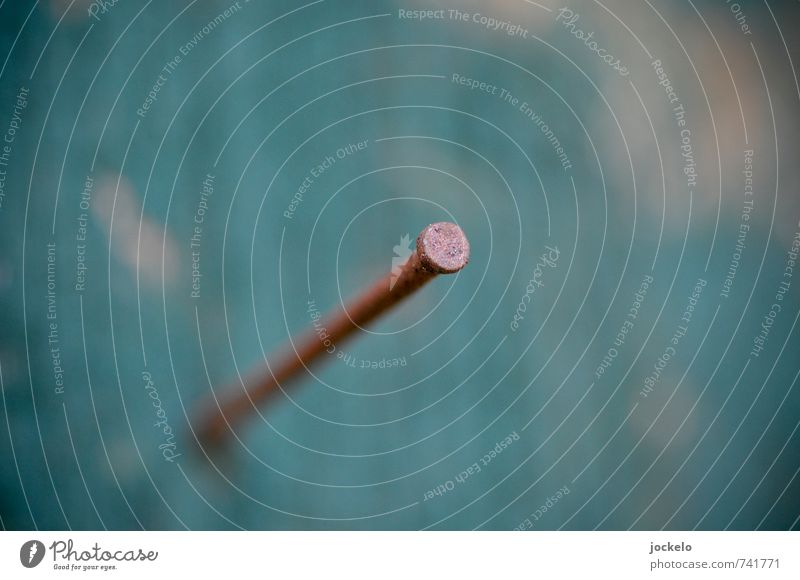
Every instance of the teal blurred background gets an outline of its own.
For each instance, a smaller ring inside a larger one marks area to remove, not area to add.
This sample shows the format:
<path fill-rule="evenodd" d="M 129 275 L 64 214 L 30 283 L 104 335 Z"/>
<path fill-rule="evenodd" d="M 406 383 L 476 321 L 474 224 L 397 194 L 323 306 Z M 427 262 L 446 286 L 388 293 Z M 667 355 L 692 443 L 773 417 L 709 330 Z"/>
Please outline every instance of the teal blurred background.
<path fill-rule="evenodd" d="M 701 2 L 406 2 L 166 2 L 2 1 L 0 9 L 0 325 L 0 522 L 5 529 L 797 529 L 800 516 L 798 288 L 794 259 L 800 239 L 798 172 L 797 4 Z M 312 324 L 308 301 L 326 312 L 390 269 L 402 238 L 443 219 L 460 224 L 472 242 L 472 263 L 458 276 L 437 280 L 327 360 L 243 426 L 225 453 L 207 457 L 194 447 L 189 418 L 202 399 L 260 364 L 290 336 Z"/>

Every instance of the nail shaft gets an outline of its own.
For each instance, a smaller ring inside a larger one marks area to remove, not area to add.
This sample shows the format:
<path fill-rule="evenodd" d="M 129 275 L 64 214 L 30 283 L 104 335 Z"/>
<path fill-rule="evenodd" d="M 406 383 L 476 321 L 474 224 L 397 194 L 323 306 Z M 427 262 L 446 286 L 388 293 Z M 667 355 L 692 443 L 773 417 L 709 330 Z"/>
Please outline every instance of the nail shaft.
<path fill-rule="evenodd" d="M 224 440 L 229 432 L 262 403 L 282 390 L 290 380 L 302 375 L 302 369 L 323 357 L 331 342 L 337 346 L 353 335 L 356 331 L 393 307 L 439 274 L 455 273 L 465 266 L 469 258 L 469 243 L 459 227 L 449 222 L 439 222 L 426 227 L 417 238 L 416 249 L 397 273 L 390 273 L 376 281 L 342 309 L 323 317 L 321 325 L 327 331 L 330 342 L 324 342 L 313 327 L 292 342 L 269 368 L 260 368 L 232 386 L 225 389 L 213 400 L 205 402 L 193 423 L 200 442 L 212 446 Z"/>

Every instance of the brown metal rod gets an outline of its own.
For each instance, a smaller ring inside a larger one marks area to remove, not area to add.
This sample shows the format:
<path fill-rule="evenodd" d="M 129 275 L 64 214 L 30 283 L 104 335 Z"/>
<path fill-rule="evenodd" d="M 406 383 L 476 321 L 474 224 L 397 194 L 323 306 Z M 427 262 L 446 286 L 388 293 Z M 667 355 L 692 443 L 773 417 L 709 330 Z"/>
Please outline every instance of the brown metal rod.
<path fill-rule="evenodd" d="M 323 318 L 317 328 L 324 328 L 328 336 L 324 341 L 314 327 L 293 341 L 270 368 L 260 368 L 232 386 L 225 389 L 217 397 L 205 402 L 193 422 L 194 430 L 201 444 L 211 446 L 224 440 L 234 426 L 238 424 L 260 404 L 282 389 L 285 383 L 301 374 L 301 370 L 320 358 L 332 344 L 340 344 L 356 331 L 390 309 L 439 274 L 456 273 L 468 263 L 470 247 L 467 238 L 457 225 L 447 222 L 430 224 L 417 237 L 416 248 L 397 274 L 391 273 L 379 279 L 342 309 L 336 311 Z"/>

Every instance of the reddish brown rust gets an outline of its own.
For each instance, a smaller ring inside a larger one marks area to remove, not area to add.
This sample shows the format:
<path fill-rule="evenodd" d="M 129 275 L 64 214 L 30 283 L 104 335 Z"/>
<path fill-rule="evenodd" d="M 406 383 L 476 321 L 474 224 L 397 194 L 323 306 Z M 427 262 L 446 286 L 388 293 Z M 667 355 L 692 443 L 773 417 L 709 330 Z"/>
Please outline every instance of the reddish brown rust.
<path fill-rule="evenodd" d="M 321 323 L 328 333 L 330 340 L 337 346 L 360 328 L 391 308 L 439 274 L 455 273 L 464 267 L 469 259 L 470 248 L 467 238 L 457 225 L 445 221 L 428 225 L 417 238 L 415 251 L 402 267 L 400 273 L 390 273 L 378 280 L 344 308 L 327 315 Z M 327 348 L 313 327 L 291 342 L 269 368 L 260 368 L 204 403 L 193 422 L 193 429 L 201 444 L 211 447 L 225 440 L 234 426 L 238 424 L 260 404 L 282 390 L 288 381 L 301 375 L 302 369 L 319 359 Z"/>

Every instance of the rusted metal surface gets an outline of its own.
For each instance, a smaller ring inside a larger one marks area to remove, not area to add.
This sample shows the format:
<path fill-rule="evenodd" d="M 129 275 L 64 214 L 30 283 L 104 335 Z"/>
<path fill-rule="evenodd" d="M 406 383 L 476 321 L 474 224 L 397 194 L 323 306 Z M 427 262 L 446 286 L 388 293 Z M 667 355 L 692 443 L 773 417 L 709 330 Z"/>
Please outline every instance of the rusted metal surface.
<path fill-rule="evenodd" d="M 403 265 L 399 274 L 389 273 L 375 282 L 343 308 L 333 312 L 324 318 L 323 326 L 328 332 L 329 340 L 338 345 L 350 337 L 359 329 L 390 309 L 438 275 L 458 272 L 468 263 L 470 251 L 469 243 L 464 233 L 457 225 L 447 222 L 439 222 L 427 226 L 417 237 L 416 250 Z M 284 389 L 291 380 L 301 376 L 303 368 L 323 358 L 328 346 L 311 327 L 303 334 L 291 340 L 270 366 L 257 369 L 233 385 L 225 388 L 202 405 L 193 422 L 193 430 L 201 445 L 212 448 L 227 439 L 232 430 L 259 406 Z"/>

